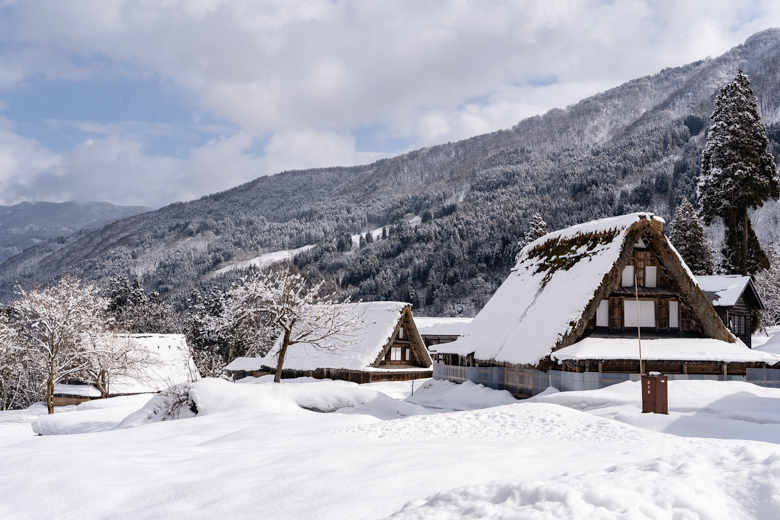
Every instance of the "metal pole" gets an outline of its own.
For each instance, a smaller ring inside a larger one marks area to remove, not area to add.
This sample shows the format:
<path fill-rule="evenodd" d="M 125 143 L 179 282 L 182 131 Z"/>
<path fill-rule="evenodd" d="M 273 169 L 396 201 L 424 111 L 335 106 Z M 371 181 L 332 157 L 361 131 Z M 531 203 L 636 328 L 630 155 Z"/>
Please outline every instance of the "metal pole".
<path fill-rule="evenodd" d="M 636 272 L 635 271 L 634 276 L 635 295 L 637 314 L 637 322 L 638 336 L 639 354 L 640 376 L 643 375 L 643 368 L 641 348 L 641 336 L 640 319 L 640 315 L 638 295 L 638 288 Z"/>

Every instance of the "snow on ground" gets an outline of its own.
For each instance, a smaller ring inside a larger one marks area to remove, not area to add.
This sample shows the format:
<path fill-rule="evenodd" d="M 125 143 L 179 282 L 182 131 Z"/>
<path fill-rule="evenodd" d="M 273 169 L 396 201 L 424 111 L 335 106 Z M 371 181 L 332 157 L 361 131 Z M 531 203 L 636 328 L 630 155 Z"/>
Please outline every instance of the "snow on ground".
<path fill-rule="evenodd" d="M 262 268 L 279 262 L 291 260 L 297 255 L 314 247 L 314 245 L 306 245 L 295 249 L 278 251 L 264 254 L 248 260 L 234 263 L 214 271 L 213 275 L 219 275 L 237 269 L 246 269 L 253 266 Z"/>
<path fill-rule="evenodd" d="M 192 384 L 188 395 L 199 409 L 196 417 L 156 422 L 149 417 L 150 406 L 164 396 L 142 402 L 122 420 L 122 427 L 80 434 L 34 436 L 29 424 L 46 411 L 39 406 L 20 412 L 0 412 L 0 518 L 22 519 L 47 517 L 140 519 L 265 518 L 447 518 L 780 518 L 780 445 L 748 439 L 770 439 L 780 422 L 780 391 L 745 384 L 698 381 L 670 382 L 670 416 L 640 416 L 638 384 L 626 383 L 593 392 L 552 393 L 527 401 L 515 401 L 504 394 L 471 384 L 459 386 L 439 381 L 420 381 L 411 398 L 411 382 L 357 385 L 340 381 L 289 381 L 277 386 L 264 377 L 243 379 L 241 385 L 207 378 Z M 101 422 L 107 429 L 125 405 L 114 398 L 59 412 L 36 421 L 75 433 L 80 418 L 84 424 Z M 687 428 L 683 436 L 669 434 L 678 422 Z M 713 439 L 720 430 L 733 438 Z"/>
<path fill-rule="evenodd" d="M 780 354 L 780 333 L 780 326 L 776 326 L 774 327 L 767 327 L 765 331 L 761 331 L 753 335 L 751 339 L 752 344 L 752 348 L 761 351 L 776 354 Z"/>
<path fill-rule="evenodd" d="M 447 381 L 430 379 L 417 389 L 414 395 L 406 398 L 407 401 L 435 409 L 458 411 L 479 409 L 515 403 L 519 402 L 507 391 L 497 391 L 469 381 L 459 384 Z"/>
<path fill-rule="evenodd" d="M 612 419 L 644 429 L 688 437 L 753 440 L 780 443 L 780 390 L 760 387 L 751 383 L 732 381 L 725 382 L 711 381 L 668 381 L 669 415 L 641 414 L 641 395 L 639 382 L 628 381 L 599 390 L 575 392 L 563 392 L 533 397 L 527 401 L 533 402 L 555 404 L 583 411 L 596 416 Z"/>
<path fill-rule="evenodd" d="M 88 401 L 75 406 L 57 407 L 54 415 L 39 415 L 31 424 L 33 431 L 41 435 L 61 435 L 108 431 L 118 426 L 123 419 L 143 406 L 152 398 L 152 394 L 143 394 L 139 395 L 118 397 L 107 399 Z"/>
<path fill-rule="evenodd" d="M 743 447 L 669 455 L 638 463 L 620 464 L 607 469 L 571 475 L 567 474 L 548 480 L 522 482 L 502 481 L 450 490 L 406 505 L 393 519 L 443 519 L 460 518 L 550 520 L 580 518 L 596 519 L 631 518 L 673 519 L 776 518 L 780 509 L 780 454 L 765 446 Z"/>

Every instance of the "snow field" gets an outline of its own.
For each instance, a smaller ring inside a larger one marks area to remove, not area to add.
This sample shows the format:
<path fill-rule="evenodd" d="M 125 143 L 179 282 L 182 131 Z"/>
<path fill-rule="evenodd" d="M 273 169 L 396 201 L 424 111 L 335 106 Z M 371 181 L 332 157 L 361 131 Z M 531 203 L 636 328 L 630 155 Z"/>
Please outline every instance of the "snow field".
<path fill-rule="evenodd" d="M 414 395 L 406 398 L 407 401 L 435 409 L 452 410 L 458 411 L 463 410 L 471 410 L 516 403 L 518 402 L 508 391 L 498 391 L 487 388 L 480 384 L 476 384 L 471 381 L 466 381 L 460 385 L 447 381 L 430 379 L 419 386 Z"/>
<path fill-rule="evenodd" d="M 610 419 L 644 429 L 686 437 L 753 440 L 780 444 L 780 390 L 760 387 L 754 384 L 734 381 L 723 382 L 713 381 L 669 381 L 669 415 L 641 414 L 640 382 L 629 381 L 595 391 L 565 392 L 535 396 L 529 402 L 555 404 L 587 412 L 591 415 Z"/>
<path fill-rule="evenodd" d="M 336 518 L 525 518 L 770 518 L 780 516 L 778 477 L 780 473 L 780 446 L 747 440 L 684 437 L 636 428 L 618 416 L 638 414 L 638 395 L 628 383 L 593 392 L 551 393 L 533 400 L 503 404 L 506 394 L 475 385 L 456 385 L 440 381 L 417 382 L 414 399 L 395 400 L 411 393 L 411 382 L 357 385 L 339 381 L 294 380 L 278 386 L 254 377 L 238 384 L 208 378 L 193 384 L 188 394 L 198 407 L 197 417 L 160 421 L 149 416 L 150 407 L 163 397 L 137 396 L 137 407 L 115 427 L 120 407 L 131 408 L 128 399 L 95 401 L 37 420 L 60 433 L 76 433 L 80 417 L 85 434 L 34 436 L 16 429 L 23 421 L 31 421 L 40 410 L 0 413 L 0 518 L 42 518 L 54 513 L 63 518 Z M 744 413 L 765 414 L 763 424 L 751 423 L 756 429 L 773 428 L 770 411 L 780 392 L 748 385 L 697 381 L 675 381 L 670 385 L 672 412 L 668 418 L 710 419 L 742 405 Z M 743 419 L 722 415 L 721 424 L 747 423 Z M 101 420 L 105 431 L 94 429 Z"/>
<path fill-rule="evenodd" d="M 398 520 L 455 518 L 552 520 L 580 518 L 595 519 L 687 519 L 713 520 L 727 518 L 752 519 L 776 519 L 780 508 L 780 452 L 768 446 L 751 446 L 718 450 L 706 450 L 666 456 L 643 462 L 617 465 L 607 469 L 579 474 L 567 474 L 545 481 L 516 482 L 506 481 L 466 487 L 439 493 L 427 499 L 411 502 L 391 518 Z"/>

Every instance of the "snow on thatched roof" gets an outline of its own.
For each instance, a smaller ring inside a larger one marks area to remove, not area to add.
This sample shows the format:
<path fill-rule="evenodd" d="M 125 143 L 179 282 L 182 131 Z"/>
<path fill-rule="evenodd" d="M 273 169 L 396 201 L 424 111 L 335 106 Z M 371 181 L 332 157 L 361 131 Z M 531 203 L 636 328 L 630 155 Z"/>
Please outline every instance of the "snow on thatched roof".
<path fill-rule="evenodd" d="M 752 291 L 762 310 L 764 306 L 749 276 L 733 275 L 715 275 L 713 276 L 696 276 L 699 285 L 713 306 L 731 306 L 735 305 L 737 301 L 748 288 Z"/>
<path fill-rule="evenodd" d="M 335 345 L 336 351 L 325 351 L 305 343 L 297 344 L 289 348 L 285 357 L 284 369 L 299 370 L 314 370 L 321 368 L 363 370 L 373 366 L 396 332 L 405 311 L 410 315 L 409 304 L 398 302 L 368 302 L 343 305 L 352 316 L 358 320 L 357 326 L 352 330 L 325 340 L 322 344 L 329 347 Z M 281 343 L 280 338 L 266 356 L 260 359 L 261 366 L 276 368 L 278 351 Z M 418 333 L 417 338 L 410 338 L 416 345 L 423 346 L 416 351 L 426 366 L 430 366 L 432 362 Z"/>
<path fill-rule="evenodd" d="M 693 362 L 702 361 L 734 363 L 766 363 L 772 366 L 780 361 L 780 355 L 756 351 L 748 348 L 741 342 L 730 343 L 710 338 L 654 338 L 642 340 L 642 360 L 647 361 L 661 360 L 668 361 Z M 624 360 L 637 361 L 639 357 L 638 343 L 636 338 L 608 338 L 591 336 L 576 343 L 553 352 L 551 356 L 553 360 L 561 361 L 568 360 Z"/>
<path fill-rule="evenodd" d="M 460 336 L 471 322 L 473 318 L 430 317 L 429 317 L 415 317 L 414 321 L 421 336 L 433 335 L 434 336 Z"/>
<path fill-rule="evenodd" d="M 684 277 L 690 278 L 689 282 L 695 290 L 696 283 L 683 261 L 663 236 L 663 220 L 651 213 L 635 213 L 627 215 L 589 222 L 545 235 L 525 246 L 518 257 L 518 262 L 508 277 L 457 341 L 437 347 L 439 351 L 465 355 L 473 353 L 475 359 L 515 364 L 534 365 L 551 353 L 554 349 L 569 345 L 574 342 L 584 326 L 582 319 L 589 304 L 595 310 L 597 292 L 599 300 L 607 295 L 606 276 L 620 276 L 615 269 L 619 259 L 624 263 L 628 261 L 624 245 L 629 240 L 635 241 L 640 233 L 651 232 L 662 240 Z M 723 327 L 713 310 L 711 317 L 715 327 Z M 718 331 L 724 338 L 735 340 L 724 329 Z"/>
<path fill-rule="evenodd" d="M 188 382 L 199 377 L 198 372 L 191 357 L 186 342 L 185 336 L 181 334 L 125 334 L 118 336 L 118 339 L 131 341 L 137 350 L 148 353 L 152 363 L 139 374 L 133 377 L 114 377 L 110 383 L 110 391 L 111 395 L 122 394 L 132 394 L 162 391 L 173 385 Z"/>

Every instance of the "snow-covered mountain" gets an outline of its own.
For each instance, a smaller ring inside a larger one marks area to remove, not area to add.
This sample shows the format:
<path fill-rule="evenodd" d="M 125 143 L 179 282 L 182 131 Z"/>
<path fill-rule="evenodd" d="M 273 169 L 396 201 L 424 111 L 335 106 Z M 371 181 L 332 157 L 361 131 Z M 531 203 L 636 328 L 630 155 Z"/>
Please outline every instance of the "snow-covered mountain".
<path fill-rule="evenodd" d="M 147 207 L 116 206 L 105 202 L 81 202 L 72 201 L 62 203 L 40 202 L 24 202 L 11 206 L 0 206 L 0 263 L 26 249 L 42 242 L 88 228 L 96 228 L 125 217 L 151 210 Z"/>
<path fill-rule="evenodd" d="M 570 106 L 523 120 L 513 128 L 416 151 L 363 166 L 284 172 L 190 202 L 177 204 L 35 246 L 0 265 L 0 299 L 8 299 L 15 280 L 47 279 L 68 270 L 103 284 L 118 274 L 137 274 L 147 288 L 181 301 L 194 286 L 227 285 L 241 270 L 224 268 L 270 253 L 315 245 L 296 256 L 297 265 L 334 281 L 355 298 L 412 301 L 419 313 L 470 315 L 480 308 L 507 274 L 532 214 L 539 211 L 551 230 L 605 216 L 648 209 L 668 218 L 682 197 L 696 202 L 695 187 L 702 147 L 718 87 L 730 80 L 741 66 L 751 78 L 776 157 L 780 149 L 780 105 L 780 28 L 760 32 L 725 54 L 637 79 Z M 756 216 L 758 232 L 763 240 L 773 238 L 780 213 L 775 203 Z M 390 236 L 351 249 L 353 234 L 389 226 Z"/>

